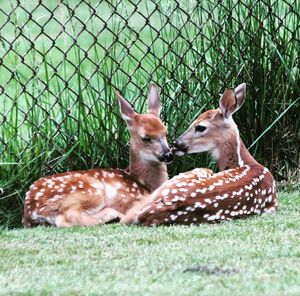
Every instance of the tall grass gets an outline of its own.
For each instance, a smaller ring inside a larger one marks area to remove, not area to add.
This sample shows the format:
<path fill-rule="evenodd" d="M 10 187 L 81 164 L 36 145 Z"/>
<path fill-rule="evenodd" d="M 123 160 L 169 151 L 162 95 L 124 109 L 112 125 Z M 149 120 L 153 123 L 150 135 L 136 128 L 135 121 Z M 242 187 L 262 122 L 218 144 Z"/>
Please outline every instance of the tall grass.
<path fill-rule="evenodd" d="M 279 180 L 288 180 L 299 173 L 300 94 L 299 87 L 300 4 L 296 1 L 288 4 L 282 1 L 257 1 L 254 6 L 250 1 L 227 1 L 219 4 L 215 1 L 206 1 L 202 4 L 195 1 L 142 1 L 136 6 L 128 1 L 103 3 L 91 0 L 88 5 L 78 0 L 60 3 L 52 2 L 39 6 L 33 1 L 19 3 L 1 1 L 2 14 L 0 14 L 1 34 L 1 45 L 0 84 L 3 89 L 0 99 L 0 186 L 4 190 L 0 198 L 0 224 L 11 226 L 20 225 L 24 194 L 30 184 L 41 176 L 62 171 L 95 167 L 126 167 L 128 163 L 128 133 L 119 113 L 115 100 L 114 90 L 118 90 L 135 105 L 138 112 L 146 110 L 145 99 L 149 82 L 154 80 L 161 88 L 163 107 L 163 118 L 169 130 L 170 139 L 178 135 L 205 109 L 217 106 L 219 96 L 225 87 L 233 86 L 245 81 L 248 86 L 246 103 L 235 117 L 246 145 L 259 161 L 266 164 Z M 195 167 L 215 165 L 206 154 L 178 159 L 170 167 L 170 175 Z M 5 13 L 10 16 L 10 22 L 4 25 L 7 19 Z"/>

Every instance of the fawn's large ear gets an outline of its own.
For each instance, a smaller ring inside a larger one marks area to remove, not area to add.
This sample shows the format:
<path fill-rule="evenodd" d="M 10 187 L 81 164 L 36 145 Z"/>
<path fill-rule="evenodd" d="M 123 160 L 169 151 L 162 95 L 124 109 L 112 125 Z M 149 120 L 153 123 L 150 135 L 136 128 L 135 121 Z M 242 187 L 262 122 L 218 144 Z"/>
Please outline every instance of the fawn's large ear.
<path fill-rule="evenodd" d="M 240 108 L 244 102 L 245 98 L 246 88 L 246 84 L 245 83 L 241 84 L 236 88 L 234 89 L 227 89 L 224 93 L 220 99 L 219 104 L 220 109 L 222 113 L 225 118 L 229 118 L 233 113 L 240 109 Z"/>
<path fill-rule="evenodd" d="M 133 117 L 136 113 L 131 105 L 126 99 L 121 96 L 119 92 L 116 92 L 116 94 L 119 104 L 122 117 L 128 124 L 130 123 Z"/>
<path fill-rule="evenodd" d="M 149 88 L 148 97 L 148 111 L 154 114 L 159 117 L 161 109 L 161 102 L 159 93 L 156 84 L 152 83 Z"/>
<path fill-rule="evenodd" d="M 237 109 L 234 111 L 237 111 L 243 104 L 245 100 L 246 94 L 246 83 L 241 83 L 243 84 L 238 85 L 234 90 L 237 101 Z"/>

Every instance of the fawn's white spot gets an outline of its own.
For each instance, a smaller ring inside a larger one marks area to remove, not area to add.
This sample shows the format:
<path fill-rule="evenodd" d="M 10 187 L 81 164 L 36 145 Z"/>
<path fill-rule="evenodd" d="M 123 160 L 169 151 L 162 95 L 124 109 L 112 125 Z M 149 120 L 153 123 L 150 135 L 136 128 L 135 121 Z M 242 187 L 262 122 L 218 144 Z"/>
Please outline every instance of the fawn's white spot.
<path fill-rule="evenodd" d="M 117 195 L 117 189 L 116 187 L 109 184 L 106 184 L 105 187 L 105 192 L 106 196 L 110 199 L 113 198 Z"/>
<path fill-rule="evenodd" d="M 206 220 L 211 221 L 216 220 L 218 216 L 217 215 L 213 215 L 206 218 L 208 219 Z"/>
<path fill-rule="evenodd" d="M 217 216 L 221 216 L 220 215 L 223 211 L 223 209 L 220 209 L 216 214 Z"/>
<path fill-rule="evenodd" d="M 229 215 L 233 216 L 236 216 L 238 212 L 233 211 L 229 213 L 231 214 Z"/>
<path fill-rule="evenodd" d="M 205 194 L 207 190 L 206 188 L 201 188 L 203 189 L 198 189 L 200 193 Z"/>
<path fill-rule="evenodd" d="M 172 221 L 176 220 L 178 216 L 174 215 L 171 215 L 170 218 Z"/>
<path fill-rule="evenodd" d="M 163 196 L 167 196 L 169 193 L 170 192 L 169 189 L 164 189 L 163 191 L 162 189 L 162 194 Z"/>
<path fill-rule="evenodd" d="M 36 192 L 35 199 L 36 201 L 39 197 L 43 196 L 43 193 L 42 192 L 38 192 L 37 194 Z"/>

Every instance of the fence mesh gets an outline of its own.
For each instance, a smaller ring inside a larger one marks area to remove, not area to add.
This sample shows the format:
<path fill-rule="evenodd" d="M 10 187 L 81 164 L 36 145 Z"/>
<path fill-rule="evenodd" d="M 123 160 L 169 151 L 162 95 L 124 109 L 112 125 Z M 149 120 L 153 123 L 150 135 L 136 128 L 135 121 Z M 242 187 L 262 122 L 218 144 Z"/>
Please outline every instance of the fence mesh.
<path fill-rule="evenodd" d="M 94 1 L 81 0 L 63 1 L 17 1 L 1 1 L 0 10 L 0 83 L 1 87 L 0 116 L 0 157 L 3 165 L 0 172 L 12 175 L 22 169 L 35 179 L 37 167 L 40 175 L 69 169 L 90 167 L 96 165 L 125 167 L 127 163 L 128 135 L 115 103 L 114 91 L 119 90 L 140 112 L 146 109 L 145 99 L 148 84 L 153 81 L 159 85 L 163 102 L 163 119 L 170 132 L 170 138 L 182 132 L 201 111 L 216 105 L 220 94 L 224 89 L 247 81 L 249 95 L 245 107 L 237 117 L 243 137 L 248 146 L 256 140 L 285 109 L 299 97 L 299 36 L 300 6 L 298 1 L 265 0 L 251 1 L 242 0 L 222 1 L 143 1 Z M 279 172 L 287 160 L 283 153 L 292 153 L 294 164 L 299 159 L 295 154 L 297 127 L 292 124 L 299 110 L 299 104 L 295 103 L 288 118 L 282 119 L 291 130 L 290 134 L 276 136 L 275 126 L 265 135 L 271 138 L 254 146 L 257 158 L 262 158 Z M 199 165 L 197 158 L 180 160 L 172 169 L 177 170 Z M 277 142 L 283 139 L 286 146 L 284 150 Z"/>

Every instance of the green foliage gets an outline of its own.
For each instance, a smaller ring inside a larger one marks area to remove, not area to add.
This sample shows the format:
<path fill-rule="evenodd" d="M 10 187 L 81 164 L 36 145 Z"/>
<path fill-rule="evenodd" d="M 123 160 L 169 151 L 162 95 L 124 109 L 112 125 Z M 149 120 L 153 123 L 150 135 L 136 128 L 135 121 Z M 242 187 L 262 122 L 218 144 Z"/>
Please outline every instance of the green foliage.
<path fill-rule="evenodd" d="M 114 90 L 118 90 L 133 103 L 139 112 L 146 111 L 145 98 L 150 81 L 154 81 L 160 86 L 163 103 L 163 118 L 168 128 L 170 140 L 181 133 L 205 109 L 215 107 L 224 88 L 247 82 L 247 97 L 245 105 L 235 116 L 243 139 L 257 159 L 269 167 L 278 180 L 287 180 L 299 172 L 300 110 L 299 40 L 300 4 L 295 0 L 292 5 L 281 1 L 259 1 L 253 5 L 251 1 L 233 0 L 218 4 L 214 1 L 143 1 L 136 5 L 129 1 L 86 2 L 74 1 L 64 1 L 59 5 L 54 1 L 39 6 L 37 1 L 26 1 L 20 5 L 17 1 L 1 1 L 1 9 L 9 14 L 0 13 L 2 48 L 0 70 L 0 85 L 4 87 L 0 97 L 0 186 L 4 191 L 0 198 L 0 224 L 13 226 L 20 225 L 23 197 L 30 184 L 41 176 L 63 171 L 96 167 L 126 167 L 128 163 L 128 133 L 115 103 Z M 196 167 L 205 167 L 214 165 L 206 154 L 177 159 L 170 167 L 171 175 Z"/>
<path fill-rule="evenodd" d="M 182 295 L 272 295 L 276 296 L 300 294 L 300 275 L 299 271 L 300 241 L 299 233 L 300 221 L 300 194 L 280 194 L 280 208 L 277 214 L 257 216 L 247 219 L 212 225 L 160 227 L 151 228 L 122 226 L 117 224 L 91 228 L 76 228 L 63 229 L 40 227 L 33 229 L 0 230 L 0 295 Z"/>

